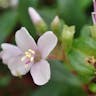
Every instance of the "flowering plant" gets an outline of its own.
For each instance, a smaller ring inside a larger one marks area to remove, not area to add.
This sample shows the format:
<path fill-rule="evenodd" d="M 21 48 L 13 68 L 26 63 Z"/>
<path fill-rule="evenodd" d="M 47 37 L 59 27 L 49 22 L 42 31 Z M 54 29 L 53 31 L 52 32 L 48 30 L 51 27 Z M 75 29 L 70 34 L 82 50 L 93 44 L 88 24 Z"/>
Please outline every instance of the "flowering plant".
<path fill-rule="evenodd" d="M 72 0 L 72 2 L 67 0 L 64 1 L 60 0 L 56 0 L 58 1 L 57 5 L 56 5 L 49 9 L 50 8 L 44 7 L 39 7 L 42 5 L 42 2 L 37 0 L 32 2 L 30 1 L 25 0 L 21 0 L 18 2 L 18 6 L 14 7 L 14 9 L 9 11 L 8 13 L 5 12 L 4 16 L 2 16 L 1 22 L 6 21 L 3 26 L 2 22 L 1 24 L 0 28 L 0 32 L 6 32 L 4 33 L 0 33 L 3 34 L 0 38 L 1 49 L 0 56 L 2 62 L 1 65 L 6 67 L 6 64 L 9 70 L 7 74 L 9 79 L 7 80 L 8 84 L 10 83 L 12 79 L 19 80 L 24 84 L 30 84 L 25 89 L 33 96 L 39 96 L 37 95 L 43 96 L 51 94 L 50 96 L 78 96 L 95 96 L 96 94 L 96 0 L 93 0 L 93 5 L 94 11 L 93 9 L 92 16 L 88 14 L 88 18 L 83 12 L 88 5 L 91 4 L 91 0 L 87 0 L 82 3 L 82 2 L 78 0 L 74 3 L 75 0 Z M 56 12 L 55 8 L 58 4 L 58 9 Z M 16 44 L 14 44 L 14 35 L 15 37 Z M 36 91 L 31 92 L 30 89 L 32 89 Z M 50 1 L 51 3 L 56 1 L 53 1 L 55 0 Z M 17 80 L 15 83 L 18 84 Z M 8 21 L 12 22 L 10 23 L 10 25 Z M 15 33 L 10 33 L 12 32 L 17 32 Z M 92 24 L 89 23 L 92 21 Z M 25 80 L 25 82 L 23 81 L 21 80 Z M 18 77 L 20 78 L 15 78 Z M 24 88 L 23 91 L 24 93 Z M 21 94 L 17 95 L 18 96 Z"/>

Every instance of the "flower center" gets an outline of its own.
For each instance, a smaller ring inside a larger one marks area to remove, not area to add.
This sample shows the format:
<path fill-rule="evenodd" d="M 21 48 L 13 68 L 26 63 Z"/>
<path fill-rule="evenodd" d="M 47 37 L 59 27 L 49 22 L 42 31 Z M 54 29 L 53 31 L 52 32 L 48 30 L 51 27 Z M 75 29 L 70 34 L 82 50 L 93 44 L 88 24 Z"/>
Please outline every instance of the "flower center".
<path fill-rule="evenodd" d="M 34 63 L 35 63 L 39 62 L 42 58 L 41 54 L 39 50 L 35 51 Z"/>
<path fill-rule="evenodd" d="M 26 62 L 24 63 L 26 64 L 25 67 L 28 67 L 28 64 L 34 61 L 34 63 L 39 62 L 41 59 L 41 55 L 40 51 L 36 50 L 36 51 L 31 50 L 33 49 L 27 49 L 29 50 L 25 51 L 24 55 L 21 59 L 22 62 Z"/>
<path fill-rule="evenodd" d="M 29 50 L 25 51 L 24 55 L 21 59 L 22 62 L 26 61 L 25 62 L 25 63 L 27 67 L 29 63 L 34 61 L 35 50 L 34 52 L 32 49 L 27 49 Z"/>

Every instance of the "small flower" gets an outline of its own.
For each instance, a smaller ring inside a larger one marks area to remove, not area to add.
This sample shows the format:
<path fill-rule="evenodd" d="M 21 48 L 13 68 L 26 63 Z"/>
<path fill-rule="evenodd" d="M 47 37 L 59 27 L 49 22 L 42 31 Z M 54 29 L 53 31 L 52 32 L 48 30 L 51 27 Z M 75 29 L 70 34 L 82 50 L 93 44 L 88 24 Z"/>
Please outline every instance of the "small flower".
<path fill-rule="evenodd" d="M 43 33 L 47 30 L 47 26 L 48 27 L 44 21 L 35 9 L 31 7 L 29 7 L 28 10 L 30 17 L 33 23 L 34 24 L 37 31 L 37 32 L 42 33 Z"/>
<path fill-rule="evenodd" d="M 55 17 L 52 22 L 51 25 L 51 29 L 52 27 L 53 33 L 54 31 L 56 35 L 59 36 L 60 36 L 61 28 L 61 24 L 60 20 L 58 16 L 55 16 Z"/>
<path fill-rule="evenodd" d="M 24 75 L 28 72 L 30 71 L 31 75 L 33 78 L 34 83 L 38 85 L 43 85 L 48 82 L 48 81 L 50 78 L 50 66 L 47 60 L 46 59 L 46 58 L 52 50 L 53 50 L 57 43 L 57 37 L 52 33 L 54 32 L 49 31 L 43 34 L 39 39 L 37 43 L 37 46 L 34 40 L 30 35 L 27 30 L 23 27 L 21 29 L 17 31 L 15 36 L 16 40 L 17 46 L 12 45 L 7 43 L 3 43 L 1 46 L 3 50 L 0 55 L 3 61 L 7 66 L 8 64 L 8 67 L 13 75 L 15 76 L 19 76 Z"/>
<path fill-rule="evenodd" d="M 94 9 L 94 13 L 93 11 L 92 14 L 93 23 L 96 24 L 96 0 L 93 0 Z"/>
<path fill-rule="evenodd" d="M 60 20 L 58 16 L 55 16 L 55 17 L 52 23 L 53 27 L 55 25 L 58 25 L 60 22 Z"/>
<path fill-rule="evenodd" d="M 75 26 L 70 26 L 64 25 L 63 30 L 61 36 L 61 40 L 64 47 L 67 53 L 70 49 L 71 49 L 72 45 L 75 32 Z"/>

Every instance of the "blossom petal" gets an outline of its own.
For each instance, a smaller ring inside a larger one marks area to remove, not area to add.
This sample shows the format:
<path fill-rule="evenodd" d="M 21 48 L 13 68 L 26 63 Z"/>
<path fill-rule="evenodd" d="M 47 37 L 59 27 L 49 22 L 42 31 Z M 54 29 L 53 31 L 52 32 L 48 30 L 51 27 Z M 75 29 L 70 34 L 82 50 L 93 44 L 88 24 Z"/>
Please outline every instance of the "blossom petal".
<path fill-rule="evenodd" d="M 1 49 L 2 47 L 3 51 L 2 50 L 0 56 L 3 60 L 3 63 L 6 64 L 7 64 L 9 59 L 11 58 L 19 55 L 23 53 L 22 52 L 19 48 L 14 45 L 6 43 L 2 43 L 4 44 L 1 44 Z"/>
<path fill-rule="evenodd" d="M 42 58 L 46 58 L 52 50 L 53 50 L 57 43 L 57 38 L 53 32 L 49 31 L 45 33 L 39 38 L 37 45 L 38 45 L 38 49 L 39 49 L 42 55 Z"/>
<path fill-rule="evenodd" d="M 33 78 L 34 83 L 38 85 L 43 85 L 49 81 L 50 77 L 50 67 L 49 63 L 45 60 L 40 60 L 42 61 L 38 62 L 37 63 L 32 65 L 31 70 L 32 71 L 30 71 Z"/>
<path fill-rule="evenodd" d="M 24 75 L 29 72 L 30 68 L 31 68 L 32 62 L 27 64 L 27 62 L 26 64 L 27 60 L 23 61 L 20 59 L 24 56 L 20 55 L 22 56 L 18 56 L 14 58 L 11 58 L 8 62 L 8 67 L 10 70 L 13 76 L 20 76 Z"/>
<path fill-rule="evenodd" d="M 17 31 L 15 36 L 17 45 L 24 51 L 27 51 L 29 49 L 35 50 L 37 48 L 36 44 L 34 40 L 28 32 L 26 28 L 22 27 L 21 29 Z"/>

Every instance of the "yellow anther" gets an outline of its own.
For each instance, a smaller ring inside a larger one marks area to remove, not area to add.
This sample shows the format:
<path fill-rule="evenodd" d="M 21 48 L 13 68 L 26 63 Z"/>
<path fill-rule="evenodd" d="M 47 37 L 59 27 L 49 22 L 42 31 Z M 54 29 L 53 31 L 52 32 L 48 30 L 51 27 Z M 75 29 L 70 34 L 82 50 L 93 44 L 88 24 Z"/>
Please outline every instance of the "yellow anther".
<path fill-rule="evenodd" d="M 24 61 L 26 59 L 30 59 L 31 63 L 34 59 L 34 57 L 35 51 L 34 51 L 30 49 L 27 49 L 29 50 L 24 53 L 25 54 L 21 59 L 21 61 Z"/>
<path fill-rule="evenodd" d="M 29 54 L 28 50 L 27 52 L 26 50 L 25 55 Z"/>
<path fill-rule="evenodd" d="M 34 51 L 30 49 L 27 50 L 33 54 L 35 54 L 35 51 Z"/>
<path fill-rule="evenodd" d="M 31 54 L 26 54 L 25 56 L 29 58 L 31 58 Z"/>

